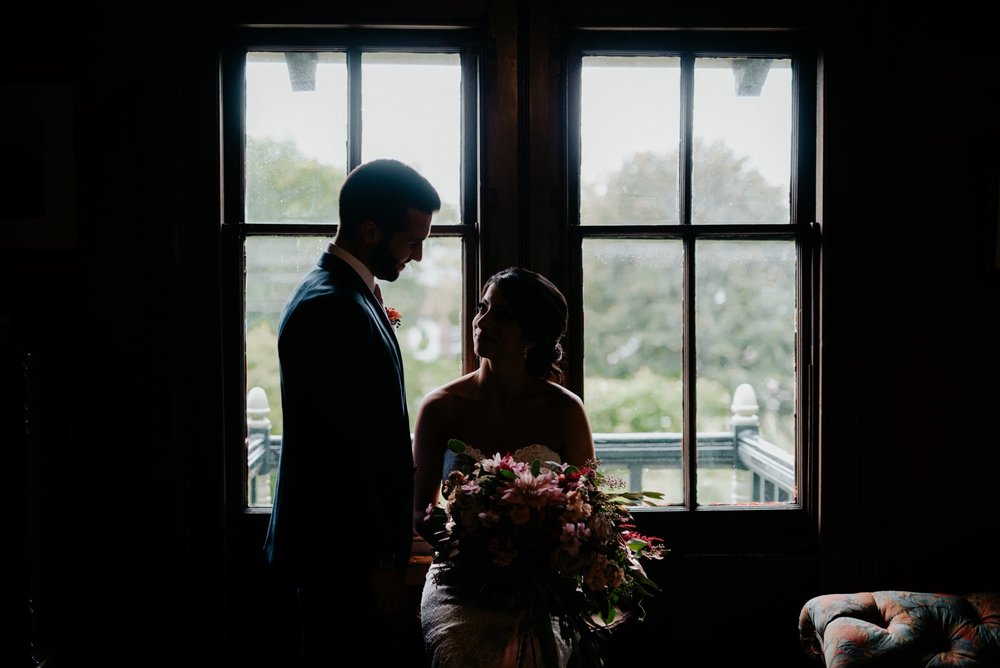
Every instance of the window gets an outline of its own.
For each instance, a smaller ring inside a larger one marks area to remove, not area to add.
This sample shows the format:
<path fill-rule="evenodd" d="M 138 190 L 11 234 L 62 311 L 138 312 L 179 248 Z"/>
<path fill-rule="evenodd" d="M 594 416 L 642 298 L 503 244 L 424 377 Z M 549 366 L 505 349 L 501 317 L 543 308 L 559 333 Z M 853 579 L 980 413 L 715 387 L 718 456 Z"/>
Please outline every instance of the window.
<path fill-rule="evenodd" d="M 464 360 L 462 316 L 467 282 L 465 268 L 475 266 L 476 160 L 476 56 L 461 33 L 350 31 L 323 32 L 322 39 L 303 41 L 303 32 L 296 35 L 255 30 L 229 64 L 236 86 L 228 92 L 241 125 L 228 133 L 230 160 L 241 166 L 227 193 L 226 248 L 233 271 L 244 279 L 231 285 L 232 302 L 240 304 L 245 355 L 229 367 L 245 372 L 247 438 L 232 479 L 247 481 L 241 496 L 247 507 L 269 508 L 274 490 L 283 429 L 277 354 L 277 325 L 285 302 L 298 280 L 313 266 L 336 231 L 338 190 L 348 172 L 362 162 L 385 156 L 403 160 L 425 175 L 437 188 L 443 200 L 424 248 L 424 262 L 411 264 L 398 281 L 382 286 L 385 302 L 402 312 L 404 326 L 398 332 L 406 371 L 411 423 L 423 393 L 461 374 Z"/>
<path fill-rule="evenodd" d="M 808 203 L 814 202 L 810 146 L 815 144 L 813 58 L 786 37 L 737 35 L 629 34 L 582 31 L 575 35 L 568 60 L 570 118 L 568 178 L 572 284 L 579 285 L 575 348 L 584 351 L 575 368 L 595 434 L 598 458 L 631 488 L 663 492 L 662 505 L 677 509 L 741 507 L 798 508 L 803 467 L 812 344 L 811 314 L 817 287 L 811 266 L 816 249 Z"/>
<path fill-rule="evenodd" d="M 229 377 L 244 379 L 248 437 L 231 464 L 230 475 L 247 482 L 233 502 L 266 511 L 274 483 L 282 430 L 275 329 L 285 298 L 337 229 L 336 193 L 345 173 L 361 162 L 379 156 L 400 157 L 426 174 L 444 198 L 422 261 L 385 289 L 386 302 L 400 309 L 411 421 L 422 394 L 474 367 L 467 334 L 480 280 L 477 268 L 522 264 L 564 278 L 570 306 L 568 382 L 588 408 L 600 460 L 631 487 L 664 492 L 661 508 L 640 511 L 639 520 L 657 522 L 704 510 L 698 517 L 748 517 L 747 509 L 774 510 L 749 515 L 795 517 L 810 509 L 815 451 L 815 379 L 818 240 L 815 224 L 818 57 L 814 47 L 797 33 L 572 29 L 556 44 L 558 67 L 495 68 L 491 58 L 517 41 L 508 36 L 484 48 L 479 33 L 462 29 L 250 29 L 227 62 L 226 118 L 240 118 L 225 134 L 227 171 L 224 237 L 231 299 L 229 340 L 244 340 L 246 349 L 230 355 Z M 538 117 L 517 90 L 560 91 Z M 538 202 L 550 203 L 555 216 L 531 215 Z M 516 216 L 491 213 L 498 202 Z M 479 221 L 479 192 L 484 193 L 484 221 Z M 554 160 L 549 149 L 558 144 L 564 153 Z M 530 247 L 542 237 L 542 253 Z M 518 77 L 536 77 L 529 87 Z"/>

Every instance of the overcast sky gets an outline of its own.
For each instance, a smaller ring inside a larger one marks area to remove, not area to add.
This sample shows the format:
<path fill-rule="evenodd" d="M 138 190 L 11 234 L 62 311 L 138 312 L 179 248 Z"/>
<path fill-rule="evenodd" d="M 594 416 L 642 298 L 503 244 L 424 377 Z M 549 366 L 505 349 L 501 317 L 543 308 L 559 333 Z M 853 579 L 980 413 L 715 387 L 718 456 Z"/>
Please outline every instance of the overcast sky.
<path fill-rule="evenodd" d="M 443 199 L 457 206 L 459 186 L 459 79 L 458 55 L 437 54 L 438 65 L 366 64 L 363 73 L 363 160 L 379 157 L 397 157 L 425 174 L 440 191 Z M 582 179 L 591 183 L 620 168 L 624 160 L 637 151 L 675 151 L 678 133 L 678 71 L 676 67 L 585 67 L 583 78 Z M 254 63 L 247 68 L 247 131 L 250 136 L 293 140 L 302 153 L 327 165 L 346 167 L 346 71 L 342 54 L 323 54 L 313 91 L 292 91 L 285 62 Z M 791 69 L 772 67 L 760 97 L 736 97 L 733 72 L 727 68 L 698 68 L 695 91 L 695 135 L 708 139 L 722 139 L 739 156 L 745 156 L 772 184 L 789 186 Z"/>

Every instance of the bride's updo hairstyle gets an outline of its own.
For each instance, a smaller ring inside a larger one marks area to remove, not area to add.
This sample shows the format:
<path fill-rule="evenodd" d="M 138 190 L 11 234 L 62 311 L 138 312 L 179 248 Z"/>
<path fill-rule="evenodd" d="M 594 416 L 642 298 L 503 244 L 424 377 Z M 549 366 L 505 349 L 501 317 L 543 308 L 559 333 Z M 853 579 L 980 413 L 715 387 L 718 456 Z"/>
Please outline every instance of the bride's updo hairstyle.
<path fill-rule="evenodd" d="M 543 379 L 561 379 L 563 352 L 561 341 L 567 330 L 568 309 L 565 297 L 553 283 L 540 274 L 520 267 L 510 267 L 496 273 L 484 282 L 483 293 L 492 283 L 504 295 L 514 319 L 522 331 L 525 338 L 534 345 L 526 352 L 525 363 L 528 373 Z"/>

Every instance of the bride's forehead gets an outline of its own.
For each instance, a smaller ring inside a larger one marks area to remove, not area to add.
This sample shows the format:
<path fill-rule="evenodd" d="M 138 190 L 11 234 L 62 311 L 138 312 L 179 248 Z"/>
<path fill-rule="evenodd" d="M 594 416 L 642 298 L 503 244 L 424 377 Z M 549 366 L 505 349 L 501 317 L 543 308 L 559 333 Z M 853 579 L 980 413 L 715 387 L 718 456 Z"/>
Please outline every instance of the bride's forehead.
<path fill-rule="evenodd" d="M 482 300 L 495 305 L 506 305 L 507 301 L 502 291 L 496 283 L 490 283 L 483 293 Z"/>

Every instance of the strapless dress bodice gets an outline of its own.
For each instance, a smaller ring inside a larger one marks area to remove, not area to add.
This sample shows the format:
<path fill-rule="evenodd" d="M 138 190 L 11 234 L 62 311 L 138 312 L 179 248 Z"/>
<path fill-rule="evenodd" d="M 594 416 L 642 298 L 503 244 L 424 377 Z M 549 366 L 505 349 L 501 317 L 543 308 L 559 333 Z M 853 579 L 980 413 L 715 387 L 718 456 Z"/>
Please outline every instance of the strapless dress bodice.
<path fill-rule="evenodd" d="M 561 459 L 560 454 L 545 445 L 539 444 L 534 444 L 517 449 L 511 453 L 511 457 L 516 461 L 526 463 L 531 463 L 538 459 L 543 465 L 547 462 L 553 462 L 560 463 Z M 500 454 L 501 456 L 506 453 L 496 453 L 486 454 L 474 447 L 467 445 L 465 453 L 477 460 L 493 456 L 493 454 Z"/>
<path fill-rule="evenodd" d="M 496 454 L 501 455 L 505 453 L 494 453 L 486 454 L 475 447 L 467 444 L 462 456 L 464 461 L 459 461 L 459 455 L 448 448 L 445 452 L 442 469 L 442 480 L 447 479 L 449 472 L 459 469 L 467 473 L 473 469 L 473 462 L 477 462 L 483 459 L 491 458 Z M 549 462 L 562 463 L 561 455 L 546 445 L 538 444 L 532 444 L 518 449 L 511 453 L 511 457 L 516 461 L 531 464 L 536 460 L 540 461 L 543 467 Z"/>

